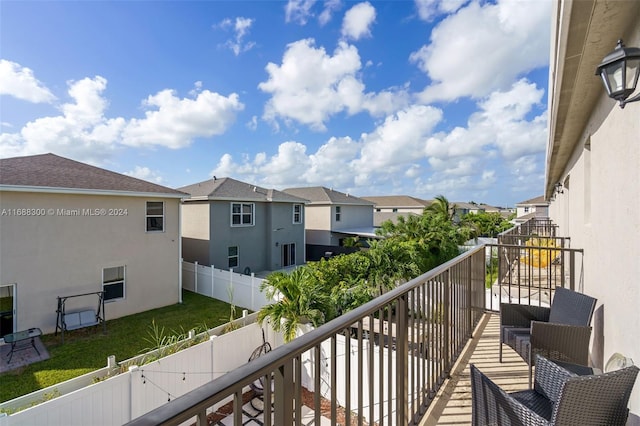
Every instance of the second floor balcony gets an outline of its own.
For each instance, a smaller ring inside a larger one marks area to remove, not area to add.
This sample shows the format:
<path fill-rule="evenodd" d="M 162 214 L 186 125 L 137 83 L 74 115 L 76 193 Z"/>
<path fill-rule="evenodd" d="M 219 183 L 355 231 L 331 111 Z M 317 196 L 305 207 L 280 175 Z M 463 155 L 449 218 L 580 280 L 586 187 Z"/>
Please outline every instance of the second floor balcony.
<path fill-rule="evenodd" d="M 508 390 L 527 389 L 527 365 L 512 351 L 505 349 L 502 363 L 498 362 L 499 333 L 496 329 L 499 319 L 498 309 L 501 302 L 548 307 L 558 286 L 580 291 L 583 251 L 570 247 L 569 240 L 555 236 L 555 227 L 548 221 L 533 221 L 502 234 L 497 244 L 479 246 L 351 311 L 259 357 L 243 366 L 132 421 L 131 425 L 154 424 L 251 424 L 251 416 L 255 414 L 264 425 L 313 424 L 349 425 L 470 424 L 469 360 L 480 366 Z M 260 409 L 247 411 L 247 407 L 258 404 Z M 259 382 L 262 390 L 258 396 L 255 384 Z"/>

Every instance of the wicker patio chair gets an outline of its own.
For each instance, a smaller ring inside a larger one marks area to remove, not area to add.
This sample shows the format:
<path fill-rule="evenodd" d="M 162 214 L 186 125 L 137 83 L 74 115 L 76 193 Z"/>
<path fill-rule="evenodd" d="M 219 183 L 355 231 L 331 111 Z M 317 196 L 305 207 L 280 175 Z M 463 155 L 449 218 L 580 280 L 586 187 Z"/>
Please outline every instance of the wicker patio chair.
<path fill-rule="evenodd" d="M 535 354 L 541 354 L 548 358 L 584 365 L 588 364 L 588 352 L 591 329 L 590 325 L 596 302 L 595 298 L 564 288 L 556 288 L 552 303 L 551 308 L 516 304 L 501 304 L 500 313 L 501 325 L 499 359 L 502 363 L 502 345 L 506 344 L 516 351 L 529 365 L 529 386 L 532 386 L 532 368 L 535 363 Z"/>
<path fill-rule="evenodd" d="M 545 358 L 538 355 L 536 360 L 535 385 L 533 389 L 508 394 L 471 364 L 472 404 L 472 426 L 497 425 L 503 426 L 516 425 L 522 426 L 537 425 L 568 425 L 593 426 L 608 425 L 612 426 L 625 424 L 628 416 L 628 402 L 639 368 L 634 366 L 599 375 L 576 375 Z"/>

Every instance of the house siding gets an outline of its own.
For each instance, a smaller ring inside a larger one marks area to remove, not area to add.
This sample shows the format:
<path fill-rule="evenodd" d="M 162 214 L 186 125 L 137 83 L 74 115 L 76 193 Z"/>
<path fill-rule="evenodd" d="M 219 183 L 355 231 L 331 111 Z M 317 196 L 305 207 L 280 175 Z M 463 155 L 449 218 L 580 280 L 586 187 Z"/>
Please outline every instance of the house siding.
<path fill-rule="evenodd" d="M 55 331 L 57 297 L 102 290 L 102 270 L 107 267 L 126 266 L 126 298 L 105 304 L 106 318 L 111 319 L 179 302 L 180 212 L 178 199 L 172 198 L 84 195 L 2 191 L 0 195 L 0 210 L 31 208 L 52 210 L 56 213 L 35 217 L 6 215 L 0 216 L 0 284 L 16 284 L 17 313 L 17 330 L 38 326 L 46 333 Z M 146 201 L 165 201 L 165 232 L 145 232 Z M 97 298 L 69 299 L 66 309 L 97 308 Z M 126 209 L 126 214 L 118 216 L 88 216 L 82 214 L 83 209 Z M 63 215 L 62 210 L 70 212 L 77 215 Z"/>

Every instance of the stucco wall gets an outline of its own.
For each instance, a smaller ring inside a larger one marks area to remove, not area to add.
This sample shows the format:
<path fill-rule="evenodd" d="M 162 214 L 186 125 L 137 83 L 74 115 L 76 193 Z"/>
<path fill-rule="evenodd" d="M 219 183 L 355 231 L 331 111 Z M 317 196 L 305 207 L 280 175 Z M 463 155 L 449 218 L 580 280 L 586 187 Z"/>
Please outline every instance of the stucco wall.
<path fill-rule="evenodd" d="M 332 217 L 332 205 L 307 205 L 305 208 L 305 218 L 306 240 L 307 244 L 324 245 L 331 245 L 331 233 L 330 233 Z"/>
<path fill-rule="evenodd" d="M 640 103 L 629 104 L 622 110 L 603 93 L 586 124 L 580 141 L 564 171 L 563 178 L 569 177 L 569 188 L 557 197 L 550 209 L 551 218 L 560 225 L 560 234 L 572 236 L 571 247 L 584 248 L 584 291 L 599 300 L 594 317 L 591 359 L 596 366 L 602 367 L 613 353 L 619 352 L 639 363 L 640 359 L 640 286 L 638 282 L 640 275 L 640 159 Z M 630 407 L 636 421 L 640 412 L 640 380 L 638 380 L 631 398 Z M 624 37 L 628 45 L 640 46 L 640 25 L 631 36 Z M 590 152 L 584 149 L 585 143 L 590 143 Z"/>
<path fill-rule="evenodd" d="M 182 255 L 185 260 L 191 262 L 196 262 L 206 265 L 210 265 L 209 256 L 209 245 L 210 231 L 209 227 L 210 223 L 209 214 L 210 208 L 208 200 L 200 202 L 193 202 L 183 203 L 181 207 L 182 215 Z"/>
<path fill-rule="evenodd" d="M 102 290 L 102 272 L 105 267 L 126 266 L 126 299 L 105 303 L 106 318 L 111 319 L 179 302 L 179 248 L 179 199 L 165 199 L 165 232 L 145 233 L 146 201 L 161 201 L 156 198 L 5 192 L 0 193 L 0 210 L 5 209 L 5 215 L 0 216 L 0 284 L 17 283 L 17 330 L 38 326 L 46 333 L 55 331 L 57 297 Z M 97 307 L 96 296 L 69 300 L 67 309 Z M 6 214 L 8 209 L 43 208 L 48 212 L 43 216 L 17 216 Z M 121 209 L 118 216 L 101 215 L 95 216 L 82 215 L 82 209 L 114 209 Z M 61 210 L 81 209 L 78 216 L 64 215 Z"/>
<path fill-rule="evenodd" d="M 293 223 L 293 205 L 288 203 L 271 203 L 269 206 L 269 212 L 268 216 L 270 224 L 266 230 L 267 234 L 265 239 L 269 248 L 269 269 L 274 270 L 282 268 L 282 247 L 286 244 L 295 244 L 295 264 L 299 265 L 305 263 L 305 224 L 304 205 L 302 208 L 303 213 L 302 218 L 302 223 L 296 224 Z"/>
<path fill-rule="evenodd" d="M 373 206 L 368 206 L 346 205 L 341 205 L 341 219 L 339 222 L 335 221 L 335 205 L 333 208 L 331 217 L 333 230 L 348 229 L 367 227 L 373 227 Z"/>

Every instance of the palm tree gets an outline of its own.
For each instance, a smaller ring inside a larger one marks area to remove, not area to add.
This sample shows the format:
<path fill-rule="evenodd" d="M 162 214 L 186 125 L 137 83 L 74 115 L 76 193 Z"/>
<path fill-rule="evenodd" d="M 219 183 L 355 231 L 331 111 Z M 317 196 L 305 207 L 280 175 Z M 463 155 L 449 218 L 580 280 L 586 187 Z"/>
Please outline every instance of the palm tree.
<path fill-rule="evenodd" d="M 440 215 L 446 219 L 447 221 L 452 222 L 454 217 L 457 206 L 455 204 L 451 205 L 448 200 L 444 195 L 438 195 L 430 205 L 425 209 L 428 211 L 437 215 Z"/>
<path fill-rule="evenodd" d="M 276 272 L 269 275 L 261 285 L 261 290 L 266 292 L 266 297 L 277 301 L 265 306 L 258 313 L 258 321 L 261 325 L 266 319 L 270 322 L 274 330 L 278 332 L 282 331 L 285 342 L 289 342 L 295 338 L 298 325 L 309 322 L 316 327 L 325 322 L 325 312 L 329 312 L 330 300 L 329 295 L 321 287 L 306 267 L 300 267 L 290 273 Z"/>

